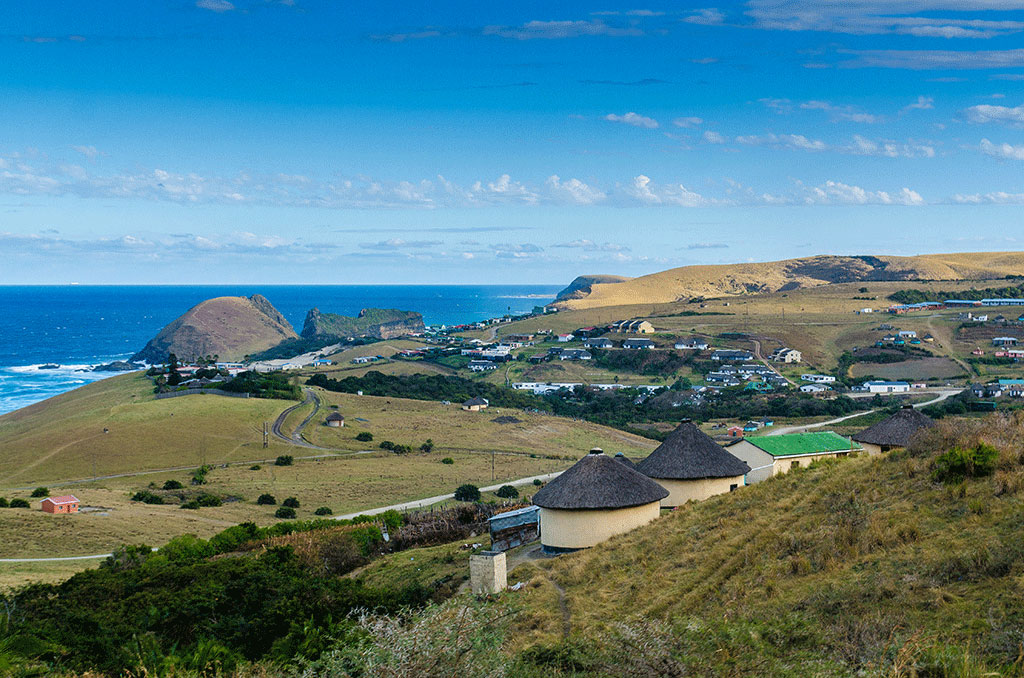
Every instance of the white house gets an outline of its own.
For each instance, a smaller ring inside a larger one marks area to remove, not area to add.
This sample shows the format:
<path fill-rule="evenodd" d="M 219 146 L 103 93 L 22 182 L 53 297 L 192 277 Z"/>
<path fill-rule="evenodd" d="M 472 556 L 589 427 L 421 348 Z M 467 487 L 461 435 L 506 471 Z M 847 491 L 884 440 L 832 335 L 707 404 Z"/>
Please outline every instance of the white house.
<path fill-rule="evenodd" d="M 836 380 L 835 376 L 818 374 L 801 374 L 801 380 L 806 382 L 822 384 L 827 383 L 834 383 Z"/>
<path fill-rule="evenodd" d="M 575 338 L 573 334 L 558 334 L 557 337 L 557 341 L 563 343 L 571 342 Z"/>
<path fill-rule="evenodd" d="M 992 344 L 995 346 L 1016 346 L 1019 340 L 1015 337 L 996 337 L 992 339 Z"/>
<path fill-rule="evenodd" d="M 690 338 L 692 339 L 678 341 L 674 345 L 675 350 L 706 350 L 709 348 L 709 344 L 704 340 L 697 338 Z"/>
<path fill-rule="evenodd" d="M 498 366 L 496 363 L 486 360 L 471 360 L 468 365 L 468 368 L 472 371 L 477 372 L 481 372 L 498 369 Z"/>
<path fill-rule="evenodd" d="M 799 390 L 803 393 L 819 393 L 826 392 L 832 390 L 831 387 L 820 384 L 803 384 Z"/>
<path fill-rule="evenodd" d="M 784 347 L 777 350 L 773 354 L 772 359 L 777 362 L 790 363 L 800 363 L 802 360 L 802 355 L 800 351 L 793 349 Z"/>
<path fill-rule="evenodd" d="M 872 393 L 897 393 L 908 392 L 910 389 L 910 385 L 908 382 L 896 381 L 869 381 L 862 384 L 862 390 Z"/>
<path fill-rule="evenodd" d="M 897 333 L 900 338 L 917 338 L 917 332 L 912 330 L 901 330 Z"/>
<path fill-rule="evenodd" d="M 567 349 L 560 352 L 558 356 L 560 360 L 592 360 L 592 354 L 586 350 L 580 349 Z"/>
<path fill-rule="evenodd" d="M 624 340 L 622 347 L 625 349 L 652 349 L 655 345 L 653 341 L 648 339 L 631 339 L 633 338 Z"/>

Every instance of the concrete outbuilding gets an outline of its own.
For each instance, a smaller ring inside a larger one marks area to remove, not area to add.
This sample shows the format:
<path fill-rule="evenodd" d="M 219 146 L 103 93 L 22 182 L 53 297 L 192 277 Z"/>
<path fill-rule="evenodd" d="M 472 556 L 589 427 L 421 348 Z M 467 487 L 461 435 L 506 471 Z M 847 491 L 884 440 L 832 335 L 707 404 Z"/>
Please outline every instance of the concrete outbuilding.
<path fill-rule="evenodd" d="M 47 497 L 41 501 L 41 510 L 48 513 L 55 514 L 77 513 L 79 510 L 80 502 L 74 495 L 67 495 L 65 496 Z"/>
<path fill-rule="evenodd" d="M 668 438 L 645 459 L 637 464 L 636 470 L 654 480 L 670 493 L 661 502 L 661 506 L 667 508 L 677 507 L 691 500 L 698 501 L 736 489 L 745 484 L 745 474 L 750 471 L 750 467 L 718 444 L 689 420 L 684 420 Z"/>
<path fill-rule="evenodd" d="M 910 405 L 906 405 L 889 417 L 852 436 L 852 440 L 858 443 L 871 455 L 878 454 L 907 446 L 912 438 L 918 431 L 936 426 L 935 421 Z"/>
<path fill-rule="evenodd" d="M 592 547 L 618 534 L 624 533 L 646 524 L 660 515 L 660 502 L 669 492 L 654 481 L 603 453 L 601 449 L 596 448 L 536 493 L 532 501 L 540 507 L 541 542 L 544 552 L 557 554 Z"/>
<path fill-rule="evenodd" d="M 808 465 L 820 459 L 844 457 L 863 449 L 858 444 L 831 431 L 823 431 L 749 437 L 737 442 L 729 447 L 730 452 L 748 464 L 752 470 L 746 476 L 748 483 L 752 484 L 799 467 Z"/>

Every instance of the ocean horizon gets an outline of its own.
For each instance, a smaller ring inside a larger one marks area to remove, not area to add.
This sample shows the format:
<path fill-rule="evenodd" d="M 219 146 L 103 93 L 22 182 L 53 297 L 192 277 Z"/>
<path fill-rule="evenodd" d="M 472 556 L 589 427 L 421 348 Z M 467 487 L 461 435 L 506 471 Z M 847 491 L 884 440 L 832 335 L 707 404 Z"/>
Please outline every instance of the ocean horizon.
<path fill-rule="evenodd" d="M 88 371 L 91 367 L 129 358 L 163 327 L 200 302 L 218 296 L 248 296 L 262 293 L 299 332 L 308 309 L 316 307 L 324 312 L 355 315 L 364 307 L 397 308 L 421 313 L 427 325 L 467 323 L 503 315 L 524 313 L 552 299 L 564 285 L 128 285 L 0 285 L 0 410 L 0 414 L 13 411 L 113 374 Z M 39 369 L 45 365 L 60 365 L 54 369 Z"/>

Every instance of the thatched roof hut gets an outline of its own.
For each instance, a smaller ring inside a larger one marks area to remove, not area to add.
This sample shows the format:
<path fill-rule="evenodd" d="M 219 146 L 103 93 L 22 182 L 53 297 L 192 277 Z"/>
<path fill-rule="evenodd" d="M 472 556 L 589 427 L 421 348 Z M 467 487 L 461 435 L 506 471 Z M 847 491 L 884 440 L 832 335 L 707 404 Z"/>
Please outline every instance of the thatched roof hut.
<path fill-rule="evenodd" d="M 332 412 L 328 414 L 325 420 L 326 425 L 332 427 L 340 427 L 344 426 L 345 419 L 344 416 L 337 412 Z"/>
<path fill-rule="evenodd" d="M 689 500 L 702 500 L 714 495 L 729 491 L 744 484 L 744 475 L 751 470 L 748 465 L 725 450 L 689 420 L 685 420 L 648 457 L 636 465 L 636 471 L 656 480 L 670 492 L 669 496 L 661 502 L 663 507 L 679 506 Z"/>
<path fill-rule="evenodd" d="M 541 507 L 541 541 L 545 552 L 556 553 L 590 547 L 618 534 L 632 530 L 653 520 L 661 513 L 659 503 L 669 492 L 655 482 L 603 453 L 601 449 L 595 449 L 535 494 L 532 502 Z"/>
<path fill-rule="evenodd" d="M 627 457 L 621 452 L 615 454 L 614 460 L 623 464 L 630 468 L 635 470 L 636 464 L 632 460 Z"/>
<path fill-rule="evenodd" d="M 489 406 L 489 401 L 483 397 L 477 396 L 462 403 L 462 409 L 469 411 L 478 411 L 485 409 Z"/>
<path fill-rule="evenodd" d="M 876 453 L 907 446 L 914 434 L 923 429 L 935 426 L 935 421 L 912 406 L 906 405 L 889 417 L 875 424 L 852 436 L 853 440 L 859 443 L 867 449 L 869 453 Z"/>

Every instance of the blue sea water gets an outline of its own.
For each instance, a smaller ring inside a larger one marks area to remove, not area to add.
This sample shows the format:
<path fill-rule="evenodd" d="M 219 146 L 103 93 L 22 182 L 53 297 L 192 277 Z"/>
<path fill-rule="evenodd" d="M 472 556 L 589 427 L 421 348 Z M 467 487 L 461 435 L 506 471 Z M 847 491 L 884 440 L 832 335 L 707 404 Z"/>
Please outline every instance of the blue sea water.
<path fill-rule="evenodd" d="M 543 285 L 453 286 L 286 286 L 226 285 L 222 286 L 0 286 L 0 413 L 8 412 L 111 375 L 106 373 L 80 371 L 89 367 L 130 357 L 164 326 L 202 300 L 218 296 L 263 294 L 300 331 L 307 311 L 315 306 L 324 312 L 354 315 L 365 307 L 396 308 L 421 312 L 427 324 L 457 324 L 495 317 L 508 313 L 523 313 L 552 300 L 561 286 Z M 59 364 L 59 369 L 38 369 L 45 364 Z"/>

